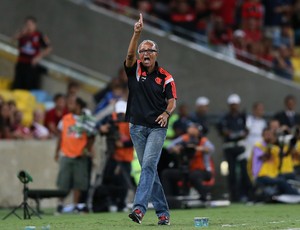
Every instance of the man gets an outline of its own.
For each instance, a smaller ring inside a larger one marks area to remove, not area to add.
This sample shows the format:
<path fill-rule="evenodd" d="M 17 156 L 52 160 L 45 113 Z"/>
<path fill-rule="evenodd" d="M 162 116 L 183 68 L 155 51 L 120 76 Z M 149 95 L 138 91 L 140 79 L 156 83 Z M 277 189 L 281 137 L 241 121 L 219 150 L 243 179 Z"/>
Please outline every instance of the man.
<path fill-rule="evenodd" d="M 133 144 L 130 137 L 129 127 L 129 123 L 125 121 L 125 115 L 127 103 L 122 100 L 116 101 L 114 112 L 109 116 L 105 120 L 99 129 L 102 134 L 106 135 L 107 149 L 107 153 L 108 157 L 104 171 L 103 176 L 103 185 L 111 188 L 110 196 L 111 200 L 113 206 L 116 205 L 118 211 L 122 211 L 126 210 L 126 202 L 125 202 L 129 188 L 133 188 L 131 181 L 131 163 L 133 159 L 134 155 Z"/>
<path fill-rule="evenodd" d="M 168 119 L 176 106 L 176 88 L 174 80 L 171 74 L 158 65 L 156 61 L 158 54 L 158 47 L 156 43 L 150 40 L 143 41 L 138 48 L 138 43 L 143 27 L 143 18 L 141 13 L 139 21 L 134 24 L 134 32 L 130 42 L 125 63 L 125 69 L 128 79 L 129 94 L 127 107 L 126 116 L 130 123 L 130 134 L 142 169 L 139 183 L 137 188 L 133 205 L 133 211 L 128 216 L 135 222 L 140 224 L 147 210 L 148 202 L 151 200 L 159 220 L 158 225 L 169 225 L 169 210 L 162 186 L 157 173 L 157 166 L 161 153 L 167 130 Z M 139 60 L 135 57 L 138 51 Z"/>
<path fill-rule="evenodd" d="M 68 112 L 66 105 L 66 100 L 65 96 L 59 93 L 54 96 L 54 100 L 55 106 L 46 113 L 45 120 L 45 126 L 49 129 L 50 133 L 50 136 L 57 136 L 61 133 L 60 132 L 57 125 L 64 115 L 66 115 Z"/>
<path fill-rule="evenodd" d="M 296 114 L 296 100 L 295 96 L 290 94 L 285 97 L 284 102 L 285 110 L 277 113 L 275 114 L 274 118 L 279 121 L 281 126 L 286 126 L 291 129 L 296 125 L 300 125 L 300 116 L 297 112 Z"/>
<path fill-rule="evenodd" d="M 171 142 L 168 148 L 169 152 L 177 155 L 180 161 L 179 168 L 167 169 L 163 171 L 162 176 L 162 181 L 167 196 L 182 195 L 186 194 L 179 194 L 177 185 L 178 181 L 182 180 L 185 184 L 190 182 L 193 187 L 198 191 L 201 200 L 205 201 L 207 193 L 205 186 L 203 184 L 204 181 L 209 181 L 213 176 L 213 169 L 211 155 L 214 151 L 214 145 L 205 137 L 203 137 L 200 130 L 202 127 L 195 123 L 189 123 L 186 133 L 180 136 Z"/>
<path fill-rule="evenodd" d="M 264 128 L 262 136 L 263 136 L 263 140 L 257 142 L 254 146 L 253 151 L 248 163 L 249 163 L 250 174 L 253 181 L 257 187 L 274 185 L 278 187 L 280 194 L 292 194 L 296 195 L 299 193 L 289 185 L 284 178 L 280 177 L 278 168 L 279 162 L 279 157 L 280 149 L 278 145 L 276 145 L 276 137 L 274 132 L 269 128 Z"/>
<path fill-rule="evenodd" d="M 24 25 L 21 31 L 13 37 L 18 40 L 19 57 L 18 58 L 15 70 L 15 76 L 14 81 L 12 87 L 14 89 L 27 89 L 25 90 L 38 89 L 40 86 L 40 80 L 41 68 L 38 64 L 41 59 L 50 54 L 52 49 L 48 37 L 43 34 L 37 30 L 37 22 L 36 18 L 30 16 L 25 19 Z"/>
<path fill-rule="evenodd" d="M 207 114 L 209 107 L 208 108 L 210 101 L 207 97 L 201 96 L 202 97 L 198 97 L 195 104 L 196 108 L 196 109 L 190 116 L 190 120 L 196 123 L 197 123 L 203 127 L 202 133 L 203 135 L 207 135 L 209 131 L 209 127 L 208 123 Z"/>
<path fill-rule="evenodd" d="M 86 106 L 86 104 L 81 98 L 77 98 L 74 107 L 69 110 L 72 111 L 64 116 L 58 125 L 61 134 L 58 140 L 55 155 L 55 161 L 59 161 L 59 171 L 57 181 L 57 185 L 59 189 L 68 191 L 73 190 L 73 195 L 74 211 L 80 211 L 79 207 L 77 207 L 82 191 L 86 191 L 89 183 L 88 178 L 88 158 L 85 156 L 90 153 L 94 142 L 95 128 L 95 123 L 92 117 L 84 114 L 83 110 Z M 61 202 L 58 207 L 58 211 L 61 212 L 63 207 Z"/>
<path fill-rule="evenodd" d="M 258 141 L 260 141 L 262 137 L 262 133 L 263 129 L 267 126 L 267 122 L 264 118 L 264 104 L 260 102 L 255 102 L 252 107 L 252 114 L 248 114 L 246 120 L 246 125 L 247 129 L 249 132 L 246 139 L 246 151 L 238 158 L 240 159 L 244 158 L 247 159 L 249 158 L 254 144 Z"/>
<path fill-rule="evenodd" d="M 242 199 L 248 199 L 247 194 L 249 190 L 250 182 L 247 178 L 248 178 L 247 174 L 246 159 L 239 160 L 238 157 L 245 151 L 245 147 L 244 142 L 246 137 L 248 133 L 246 126 L 246 116 L 240 110 L 240 106 L 241 100 L 238 94 L 232 94 L 227 98 L 227 103 L 229 107 L 229 111 L 221 120 L 219 124 L 219 131 L 224 140 L 223 149 L 229 167 L 228 184 L 229 189 L 231 198 L 231 202 L 232 201 L 236 202 Z M 237 169 L 238 165 L 240 169 L 240 178 L 237 174 Z"/>

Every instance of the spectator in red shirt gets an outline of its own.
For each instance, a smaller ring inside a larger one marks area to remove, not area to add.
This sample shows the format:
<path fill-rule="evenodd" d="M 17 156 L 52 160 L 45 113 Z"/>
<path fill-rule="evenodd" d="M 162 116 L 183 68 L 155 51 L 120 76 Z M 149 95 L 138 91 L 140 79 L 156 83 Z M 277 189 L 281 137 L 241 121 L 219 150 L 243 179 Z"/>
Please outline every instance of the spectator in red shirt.
<path fill-rule="evenodd" d="M 260 0 L 246 0 L 242 5 L 242 23 L 243 25 L 247 24 L 247 20 L 248 20 L 251 18 L 256 20 L 257 26 L 258 28 L 262 26 L 263 24 L 264 13 L 264 9 L 262 4 Z"/>
<path fill-rule="evenodd" d="M 46 56 L 51 52 L 51 48 L 50 43 L 48 37 L 42 34 L 37 28 L 37 22 L 36 18 L 30 16 L 25 19 L 24 25 L 20 32 L 15 35 L 14 37 L 18 42 L 19 55 L 15 70 L 15 76 L 13 84 L 13 89 L 25 89 L 30 90 L 39 88 L 40 78 L 42 68 L 38 64 L 41 59 Z"/>
<path fill-rule="evenodd" d="M 122 6 L 130 6 L 131 4 L 131 0 L 114 0 L 114 2 Z"/>
<path fill-rule="evenodd" d="M 189 4 L 188 1 L 184 0 L 176 0 L 178 1 L 173 1 L 173 5 L 171 5 L 170 22 L 175 25 L 178 26 L 180 26 L 186 29 L 188 29 L 194 31 L 195 29 L 196 14 L 195 13 Z"/>
<path fill-rule="evenodd" d="M 214 18 L 213 27 L 209 35 L 209 42 L 214 45 L 227 45 L 232 42 L 232 30 L 225 25 L 223 19 L 220 17 L 216 17 Z"/>
<path fill-rule="evenodd" d="M 247 45 L 245 39 L 246 34 L 245 33 L 243 30 L 237 29 L 239 30 L 234 31 L 233 35 L 233 39 L 232 43 L 235 51 L 235 57 L 240 60 L 245 61 L 247 60 Z"/>
<path fill-rule="evenodd" d="M 225 25 L 230 27 L 232 28 L 235 24 L 235 16 L 237 4 L 237 0 L 210 0 L 208 1 L 209 7 L 213 16 L 218 16 L 222 18 L 224 22 Z"/>
<path fill-rule="evenodd" d="M 147 13 L 145 14 L 151 14 L 153 9 L 153 5 L 150 0 L 141 0 L 137 1 L 137 8 L 138 12 L 142 12 L 143 14 Z"/>
<path fill-rule="evenodd" d="M 256 19 L 252 18 L 251 18 L 246 21 L 247 23 L 245 24 L 244 31 L 246 35 L 245 40 L 246 38 L 247 43 L 251 43 L 260 41 L 262 38 L 262 33 L 261 29 L 257 27 L 257 23 Z"/>
<path fill-rule="evenodd" d="M 268 70 L 270 70 L 272 67 L 272 63 L 274 58 L 273 55 L 272 44 L 272 40 L 270 38 L 264 37 L 261 42 L 262 43 L 262 47 L 263 51 L 261 58 L 262 58 L 262 62 L 263 66 L 262 67 Z"/>
<path fill-rule="evenodd" d="M 64 95 L 60 94 L 56 94 L 54 97 L 55 107 L 47 112 L 46 114 L 45 121 L 45 125 L 49 130 L 51 135 L 56 136 L 58 136 L 60 132 L 59 131 L 57 127 L 58 124 L 62 117 L 68 112 L 66 106 L 66 100 Z"/>
<path fill-rule="evenodd" d="M 227 27 L 224 23 L 223 19 L 220 17 L 215 17 L 213 23 L 213 27 L 209 34 L 209 42 L 215 47 L 213 47 L 217 52 L 221 52 L 227 56 L 229 56 L 233 57 L 234 55 L 234 50 L 232 46 L 232 40 L 233 36 L 231 28 Z"/>
<path fill-rule="evenodd" d="M 209 17 L 210 13 L 207 2 L 206 0 L 195 0 L 195 4 L 194 7 L 196 14 L 197 19 L 196 24 L 196 31 L 202 35 L 206 35 L 207 25 L 209 21 Z"/>

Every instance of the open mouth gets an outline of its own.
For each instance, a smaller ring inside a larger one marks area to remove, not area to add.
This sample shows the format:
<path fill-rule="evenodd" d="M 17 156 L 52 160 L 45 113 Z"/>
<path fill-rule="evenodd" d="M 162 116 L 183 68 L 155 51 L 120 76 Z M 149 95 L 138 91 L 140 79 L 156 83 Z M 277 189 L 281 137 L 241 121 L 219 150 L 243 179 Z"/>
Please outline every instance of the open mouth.
<path fill-rule="evenodd" d="M 150 58 L 149 57 L 145 57 L 144 60 L 144 64 L 150 64 Z"/>

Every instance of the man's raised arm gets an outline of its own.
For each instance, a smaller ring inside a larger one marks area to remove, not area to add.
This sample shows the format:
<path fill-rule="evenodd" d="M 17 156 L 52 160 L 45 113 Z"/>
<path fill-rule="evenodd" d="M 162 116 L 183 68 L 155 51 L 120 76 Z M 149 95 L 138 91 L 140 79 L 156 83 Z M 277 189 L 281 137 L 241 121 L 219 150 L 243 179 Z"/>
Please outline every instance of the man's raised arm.
<path fill-rule="evenodd" d="M 134 31 L 133 35 L 129 44 L 128 50 L 125 63 L 126 67 L 132 67 L 135 63 L 137 59 L 136 56 L 137 49 L 138 43 L 139 38 L 143 28 L 143 17 L 141 13 L 138 22 L 135 23 L 134 27 Z"/>

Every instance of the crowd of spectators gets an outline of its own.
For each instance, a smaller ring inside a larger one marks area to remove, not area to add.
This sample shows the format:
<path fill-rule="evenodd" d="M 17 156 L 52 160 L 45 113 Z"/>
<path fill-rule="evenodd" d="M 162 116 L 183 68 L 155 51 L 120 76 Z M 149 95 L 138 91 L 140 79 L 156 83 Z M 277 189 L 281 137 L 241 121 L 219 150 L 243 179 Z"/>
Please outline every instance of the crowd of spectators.
<path fill-rule="evenodd" d="M 23 112 L 16 107 L 16 101 L 12 100 L 4 100 L 0 92 L 0 139 L 37 139 L 42 140 L 49 139 L 57 137 L 59 133 L 57 125 L 63 116 L 68 113 L 70 107 L 74 105 L 77 95 L 79 88 L 79 84 L 76 82 L 70 82 L 70 84 L 68 85 L 66 94 L 59 93 L 53 96 L 53 100 L 54 102 L 53 107 L 47 110 L 42 106 L 37 106 L 33 111 L 31 124 L 28 125 L 24 124 L 23 116 Z"/>
<path fill-rule="evenodd" d="M 225 160 L 228 164 L 228 181 L 227 186 L 229 193 L 229 199 L 234 202 L 257 201 L 270 201 L 273 195 L 283 194 L 299 195 L 299 190 L 292 187 L 288 180 L 300 180 L 299 164 L 300 154 L 300 137 L 299 133 L 300 115 L 296 111 L 296 98 L 292 95 L 287 95 L 284 99 L 284 109 L 275 113 L 269 117 L 265 117 L 264 104 L 261 102 L 254 102 L 252 112 L 246 113 L 241 110 L 242 101 L 238 94 L 233 94 L 228 96 L 227 102 L 228 106 L 228 110 L 224 115 L 219 117 L 217 123 L 210 122 L 209 111 L 209 106 L 210 100 L 205 97 L 199 97 L 196 101 L 194 111 L 190 111 L 185 104 L 179 106 L 178 114 L 173 114 L 170 119 L 169 128 L 175 131 L 169 133 L 168 140 L 179 140 L 177 138 L 187 134 L 191 123 L 200 125 L 201 135 L 203 137 L 209 136 L 210 129 L 216 127 L 223 141 L 222 148 Z M 159 168 L 163 176 L 165 170 L 176 165 L 180 170 L 180 165 L 176 164 L 170 154 L 167 154 L 175 141 L 171 141 L 170 145 L 165 146 L 165 154 L 162 155 L 164 166 L 160 165 Z M 190 154 L 189 149 L 186 148 L 181 154 Z M 205 178 L 200 176 L 198 180 Z"/>
<path fill-rule="evenodd" d="M 300 1 L 298 0 L 190 0 L 170 0 L 166 1 L 156 0 L 113 0 L 109 1 L 97 0 L 93 0 L 96 4 L 114 9 L 119 12 L 134 17 L 126 7 L 132 7 L 146 15 L 145 18 L 146 22 L 161 27 L 162 29 L 171 31 L 176 34 L 207 46 L 228 56 L 234 57 L 250 64 L 269 70 L 273 70 L 275 74 L 283 78 L 292 80 L 295 72 L 291 58 L 296 57 L 295 46 L 300 46 Z M 159 21 L 155 24 L 155 19 L 161 19 L 169 24 Z M 147 15 L 154 19 L 149 21 Z M 181 28 L 186 29 L 183 32 Z"/>
<path fill-rule="evenodd" d="M 44 126 L 43 121 L 44 112 L 39 109 L 35 109 L 33 117 L 34 117 L 32 124 L 29 127 L 22 124 L 23 113 L 17 109 L 15 101 L 12 100 L 6 101 L 0 95 L 0 139 L 46 139 L 49 137 L 49 133 L 48 129 Z"/>

